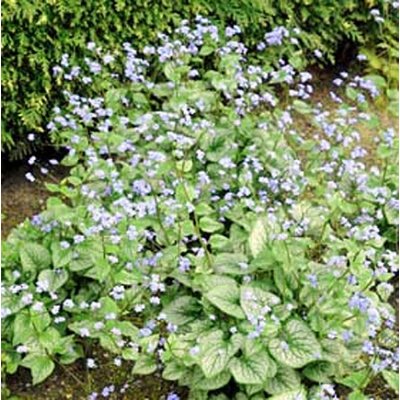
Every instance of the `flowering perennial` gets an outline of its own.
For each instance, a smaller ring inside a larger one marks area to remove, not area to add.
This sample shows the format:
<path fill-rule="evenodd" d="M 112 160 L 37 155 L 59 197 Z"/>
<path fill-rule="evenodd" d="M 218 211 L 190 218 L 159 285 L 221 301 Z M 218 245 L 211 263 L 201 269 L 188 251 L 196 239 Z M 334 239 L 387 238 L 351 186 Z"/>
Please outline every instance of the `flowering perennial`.
<path fill-rule="evenodd" d="M 205 18 L 197 17 L 193 27 L 185 20 L 172 36 L 159 35 L 159 44 L 139 52 L 129 42 L 113 54 L 105 53 L 93 43 L 88 43 L 84 67 L 76 67 L 67 54 L 52 71 L 62 79 L 80 81 L 81 93 L 65 91 L 66 103 L 54 109 L 54 117 L 47 125 L 68 152 L 62 163 L 70 167 L 70 175 L 59 184 L 46 185 L 55 194 L 48 201 L 46 210 L 12 232 L 5 246 L 2 314 L 8 373 L 14 373 L 19 365 L 31 369 L 34 383 L 41 382 L 54 371 L 54 358 L 65 365 L 85 355 L 87 368 L 97 369 L 100 361 L 83 352 L 82 342 L 96 343 L 114 355 L 115 366 L 133 365 L 132 374 L 150 374 L 161 369 L 163 378 L 190 388 L 192 399 L 227 399 L 227 386 L 241 399 L 336 399 L 334 383 L 346 384 L 356 392 L 362 389 L 371 375 L 382 373 L 390 383 L 399 360 L 393 333 L 395 314 L 388 300 L 393 290 L 390 280 L 397 272 L 396 236 L 398 204 L 394 156 L 398 141 L 391 129 L 382 128 L 368 105 L 382 89 L 373 77 L 352 77 L 344 71 L 334 80 L 331 95 L 334 106 L 328 109 L 310 100 L 314 92 L 312 74 L 298 70 L 279 55 L 279 47 L 288 40 L 295 46 L 300 32 L 277 27 L 256 48 L 275 57 L 267 66 L 248 62 L 248 50 L 240 40 L 240 27 L 233 26 L 221 32 Z M 375 129 L 376 152 L 373 166 L 361 139 L 363 125 Z M 119 388 L 109 385 L 87 394 L 91 399 L 107 397 Z M 28 164 L 50 168 L 57 160 L 45 164 L 33 156 Z M 86 86 L 97 90 L 97 97 L 86 96 Z M 36 168 L 26 176 L 33 182 L 40 169 Z M 180 398 L 172 392 L 169 399 Z"/>

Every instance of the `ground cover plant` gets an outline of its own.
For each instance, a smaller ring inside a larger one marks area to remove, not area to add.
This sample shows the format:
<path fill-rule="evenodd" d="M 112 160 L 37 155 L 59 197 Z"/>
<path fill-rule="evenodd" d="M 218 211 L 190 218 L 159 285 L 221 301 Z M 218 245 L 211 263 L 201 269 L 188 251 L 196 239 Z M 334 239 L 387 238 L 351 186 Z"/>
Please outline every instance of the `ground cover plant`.
<path fill-rule="evenodd" d="M 237 25 L 221 30 L 201 16 L 192 24 L 184 20 L 171 36 L 160 35 L 157 43 L 138 52 L 129 42 L 113 52 L 104 51 L 94 42 L 88 43 L 83 67 L 74 65 L 67 54 L 54 69 L 60 80 L 76 80 L 77 92 L 64 91 L 66 101 L 57 106 L 47 127 L 56 142 L 68 150 L 62 163 L 71 168 L 69 176 L 60 183 L 46 185 L 55 195 L 48 200 L 46 210 L 12 232 L 3 248 L 2 326 L 5 372 L 12 375 L 20 367 L 30 368 L 34 385 L 43 381 L 53 372 L 56 364 L 68 364 L 86 356 L 89 347 L 96 344 L 114 355 L 115 366 L 132 365 L 133 375 L 146 375 L 162 369 L 162 377 L 188 388 L 190 399 L 336 399 L 335 384 L 348 386 L 350 400 L 364 399 L 363 390 L 373 376 L 380 374 L 394 390 L 398 390 L 397 372 L 398 356 L 394 309 L 387 301 L 394 288 L 390 282 L 397 272 L 397 139 L 394 129 L 384 129 L 367 103 L 386 89 L 386 80 L 378 76 L 350 77 L 346 71 L 339 72 L 330 95 L 336 106 L 327 110 L 320 104 L 311 104 L 312 75 L 288 63 L 288 48 L 295 52 L 301 32 L 278 26 L 255 47 L 264 54 L 250 62 Z M 359 129 L 363 124 L 376 131 L 377 154 L 372 164 L 362 144 Z M 54 159 L 45 164 L 32 157 L 29 163 L 41 165 L 26 177 L 34 182 L 38 173 L 48 174 Z M 100 391 L 83 388 L 88 399 L 108 397 L 117 389 L 111 385 Z M 299 113 L 310 126 L 306 131 L 293 122 Z M 96 368 L 100 360 L 86 357 L 87 369 Z"/>
<path fill-rule="evenodd" d="M 246 0 L 232 0 L 228 2 L 216 0 L 190 0 L 168 1 L 140 0 L 133 1 L 89 0 L 17 0 L 4 0 L 2 13 L 3 31 L 2 41 L 4 58 L 2 80 L 3 99 L 2 108 L 2 150 L 10 159 L 22 159 L 49 142 L 44 127 L 54 103 L 60 99 L 61 91 L 67 86 L 65 81 L 61 82 L 53 75 L 52 66 L 65 53 L 70 53 L 82 68 L 83 51 L 87 42 L 92 41 L 111 50 L 125 41 L 135 41 L 135 48 L 141 49 L 154 40 L 158 32 L 173 29 L 181 19 L 192 18 L 199 13 L 208 15 L 217 24 L 239 24 L 244 32 L 242 39 L 246 45 L 253 45 L 262 39 L 265 32 L 283 24 L 287 27 L 300 29 L 302 33 L 298 38 L 302 46 L 293 56 L 301 63 L 338 64 L 348 61 L 357 48 L 361 48 L 366 57 L 364 68 L 381 72 L 396 87 L 398 72 L 398 2 L 383 0 L 313 0 L 280 1 Z M 34 133 L 42 139 L 34 142 L 27 140 L 28 133 Z M 318 57 L 312 57 L 315 51 Z"/>

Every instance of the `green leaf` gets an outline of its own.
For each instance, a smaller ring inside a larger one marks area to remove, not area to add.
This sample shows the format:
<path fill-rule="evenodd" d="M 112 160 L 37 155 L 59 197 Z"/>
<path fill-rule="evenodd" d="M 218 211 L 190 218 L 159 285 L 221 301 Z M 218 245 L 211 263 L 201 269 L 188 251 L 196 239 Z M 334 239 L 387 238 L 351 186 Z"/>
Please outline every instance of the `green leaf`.
<path fill-rule="evenodd" d="M 387 85 L 385 78 L 379 75 L 367 75 L 363 77 L 365 80 L 370 81 L 379 89 L 384 89 Z"/>
<path fill-rule="evenodd" d="M 214 52 L 215 48 L 212 46 L 207 45 L 203 45 L 199 53 L 200 56 L 205 56 L 209 55 Z"/>
<path fill-rule="evenodd" d="M 35 271 L 44 269 L 50 266 L 51 262 L 51 257 L 49 251 L 43 246 L 36 243 L 25 243 L 22 247 L 20 251 L 20 258 L 22 266 L 25 271 L 30 271 L 35 272 Z"/>
<path fill-rule="evenodd" d="M 180 183 L 176 188 L 176 197 L 177 201 L 185 205 L 188 201 L 192 202 L 195 196 L 195 192 L 193 186 L 189 184 L 185 183 Z"/>
<path fill-rule="evenodd" d="M 25 343 L 30 337 L 34 335 L 35 332 L 32 325 L 30 315 L 25 312 L 21 312 L 16 315 L 13 325 L 13 340 L 12 342 L 14 346 L 18 344 Z"/>
<path fill-rule="evenodd" d="M 335 372 L 334 364 L 324 361 L 315 362 L 308 365 L 304 368 L 303 372 L 304 376 L 308 378 L 309 380 L 314 381 L 320 383 L 329 382 L 330 378 Z"/>
<path fill-rule="evenodd" d="M 218 234 L 215 234 L 210 237 L 209 242 L 212 248 L 215 249 L 222 249 L 226 247 L 230 242 L 228 238 L 222 235 Z"/>
<path fill-rule="evenodd" d="M 8 352 L 5 348 L 6 346 L 3 345 L 2 350 L 2 365 L 3 371 L 4 371 L 9 374 L 14 374 L 17 370 L 20 363 L 21 357 L 22 356 L 11 347 Z"/>
<path fill-rule="evenodd" d="M 236 381 L 241 384 L 245 384 L 260 385 L 265 383 L 266 379 L 274 376 L 276 372 L 276 366 L 274 362 L 264 350 L 246 357 L 248 356 L 245 355 L 239 358 L 234 358 L 230 363 L 230 370 Z"/>
<path fill-rule="evenodd" d="M 73 259 L 69 264 L 69 268 L 70 270 L 75 272 L 84 270 L 88 269 L 93 266 L 94 263 L 91 255 L 87 253 L 79 253 L 78 257 Z"/>
<path fill-rule="evenodd" d="M 245 285 L 240 288 L 240 304 L 246 315 L 250 319 L 265 314 L 272 309 L 272 307 L 280 303 L 280 299 L 275 295 L 259 288 L 250 286 L 249 285 Z"/>
<path fill-rule="evenodd" d="M 51 244 L 52 260 L 53 264 L 56 268 L 60 268 L 65 266 L 69 264 L 72 259 L 72 253 L 71 248 L 67 248 L 67 249 L 62 248 L 58 242 L 54 242 Z"/>
<path fill-rule="evenodd" d="M 199 216 L 209 215 L 213 213 L 214 212 L 213 208 L 206 203 L 201 203 L 195 206 L 195 208 L 196 214 Z"/>
<path fill-rule="evenodd" d="M 283 328 L 283 333 L 280 339 L 272 339 L 269 343 L 269 349 L 273 357 L 278 361 L 283 364 L 293 368 L 300 368 L 313 361 L 317 361 L 321 356 L 322 349 L 313 332 L 302 320 L 290 319 Z"/>
<path fill-rule="evenodd" d="M 39 334 L 39 341 L 42 346 L 46 348 L 50 354 L 53 354 L 59 345 L 59 344 L 61 337 L 60 333 L 55 328 L 49 327 L 49 328 Z"/>
<path fill-rule="evenodd" d="M 249 238 L 249 245 L 251 253 L 255 257 L 263 250 L 266 244 L 267 238 L 266 224 L 264 218 L 259 218 L 254 225 L 251 231 Z"/>
<path fill-rule="evenodd" d="M 99 310 L 95 312 L 102 318 L 111 313 L 118 315 L 119 313 L 119 308 L 117 304 L 114 300 L 109 297 L 103 297 L 99 299 L 101 306 Z"/>
<path fill-rule="evenodd" d="M 382 375 L 385 380 L 388 384 L 396 393 L 397 394 L 399 394 L 399 375 L 397 371 L 384 370 L 383 372 L 382 370 Z"/>
<path fill-rule="evenodd" d="M 100 282 L 103 282 L 109 275 L 111 271 L 111 266 L 108 260 L 106 259 L 97 259 L 99 260 L 95 261 L 93 267 L 92 267 L 86 271 L 85 270 L 84 276 L 89 277 Z"/>
<path fill-rule="evenodd" d="M 190 390 L 188 398 L 188 400 L 208 400 L 209 397 L 208 392 L 209 391 L 198 390 L 192 389 L 194 390 Z"/>
<path fill-rule="evenodd" d="M 223 229 L 224 225 L 220 222 L 216 221 L 209 217 L 204 217 L 200 219 L 199 224 L 201 230 L 208 233 L 212 233 Z"/>
<path fill-rule="evenodd" d="M 43 311 L 35 311 L 31 309 L 30 314 L 31 312 L 31 319 L 32 323 L 36 330 L 36 331 L 41 332 L 45 330 L 51 323 L 51 318 L 49 314 L 45 308 Z"/>
<path fill-rule="evenodd" d="M 113 276 L 115 283 L 119 283 L 125 285 L 131 285 L 139 283 L 142 281 L 142 276 L 141 272 L 137 269 L 132 269 L 134 270 L 130 271 L 123 269 L 114 274 Z"/>
<path fill-rule="evenodd" d="M 275 258 L 273 250 L 268 247 L 264 249 L 251 261 L 250 265 L 262 270 L 271 270 L 277 267 L 277 262 Z"/>
<path fill-rule="evenodd" d="M 68 275 L 67 271 L 61 269 L 53 270 L 47 269 L 40 272 L 38 278 L 38 282 L 41 282 L 42 285 L 47 288 L 49 292 L 55 292 L 66 283 L 68 279 Z"/>
<path fill-rule="evenodd" d="M 347 97 L 352 100 L 355 101 L 360 92 L 357 90 L 351 87 L 347 86 L 345 92 Z"/>
<path fill-rule="evenodd" d="M 322 349 L 322 355 L 321 360 L 328 361 L 334 363 L 346 360 L 349 356 L 348 351 L 344 345 L 337 340 L 323 339 L 320 342 Z"/>
<path fill-rule="evenodd" d="M 293 106 L 295 110 L 301 114 L 310 114 L 312 111 L 312 109 L 310 105 L 303 101 L 296 99 L 293 102 Z"/>
<path fill-rule="evenodd" d="M 213 332 L 201 338 L 199 364 L 206 378 L 210 378 L 215 376 L 224 371 L 228 364 L 228 363 L 238 349 L 234 344 L 224 340 L 222 331 L 218 330 Z"/>
<path fill-rule="evenodd" d="M 204 295 L 212 304 L 227 314 L 235 317 L 244 320 L 245 316 L 239 304 L 240 293 L 239 288 L 235 285 L 219 285 Z"/>
<path fill-rule="evenodd" d="M 110 329 L 117 328 L 121 333 L 121 334 L 135 340 L 137 337 L 139 330 L 132 322 L 128 321 L 120 321 L 112 320 L 108 322 L 107 321 L 106 326 L 107 330 L 112 330 Z"/>
<path fill-rule="evenodd" d="M 97 261 L 103 260 L 103 249 L 101 241 L 99 237 L 98 240 L 87 240 L 77 246 L 76 251 L 76 257 L 73 258 L 69 265 L 69 269 L 72 271 L 80 271 L 85 270 L 91 267 L 96 265 Z"/>
<path fill-rule="evenodd" d="M 178 380 L 187 372 L 187 368 L 178 362 L 173 359 L 170 359 L 166 364 L 162 374 L 162 378 L 166 380 L 171 380 L 173 381 Z"/>
<path fill-rule="evenodd" d="M 146 375 L 154 373 L 157 369 L 157 364 L 154 358 L 150 356 L 146 355 L 140 355 L 140 356 L 137 361 L 136 361 L 132 371 L 133 374 L 142 375 Z"/>
<path fill-rule="evenodd" d="M 301 388 L 284 392 L 273 396 L 268 399 L 270 400 L 307 400 L 307 395 L 306 391 L 302 386 Z"/>
<path fill-rule="evenodd" d="M 279 365 L 275 376 L 266 380 L 264 386 L 264 390 L 268 393 L 273 395 L 292 390 L 300 388 L 300 380 L 299 376 L 297 372 L 291 368 L 285 366 Z"/>
<path fill-rule="evenodd" d="M 133 348 L 126 348 L 122 350 L 122 357 L 126 360 L 134 361 L 138 360 L 139 356 L 139 351 Z"/>
<path fill-rule="evenodd" d="M 348 395 L 348 400 L 368 400 L 368 397 L 367 397 L 361 392 L 357 390 L 358 391 L 354 391 Z"/>
<path fill-rule="evenodd" d="M 176 168 L 180 171 L 185 173 L 190 172 L 193 166 L 193 162 L 190 160 L 181 160 L 176 162 Z"/>
<path fill-rule="evenodd" d="M 246 275 L 253 272 L 255 268 L 248 265 L 247 261 L 247 257 L 243 254 L 239 253 L 220 253 L 215 257 L 214 264 L 214 269 L 216 273 L 221 274 L 242 275 Z"/>
<path fill-rule="evenodd" d="M 195 369 L 192 377 L 192 381 L 191 388 L 198 390 L 204 390 L 209 391 L 218 389 L 227 385 L 231 377 L 230 371 L 224 371 L 210 378 L 206 378 L 200 369 Z"/>
<path fill-rule="evenodd" d="M 83 352 L 81 346 L 75 342 L 75 335 L 71 335 L 67 336 L 64 336 L 59 339 L 57 344 L 54 348 L 55 353 L 60 354 L 64 356 L 64 361 L 67 359 L 71 359 L 74 357 L 76 359 L 83 356 Z M 53 333 L 50 333 L 51 337 L 57 335 Z M 51 327 L 47 329 L 49 330 L 56 329 Z"/>
<path fill-rule="evenodd" d="M 170 322 L 176 325 L 183 325 L 188 323 L 196 319 L 196 315 L 199 310 L 199 306 L 198 302 L 194 297 L 190 296 L 181 296 L 174 300 L 166 306 L 164 307 L 163 312 L 166 314 L 168 322 Z"/>
<path fill-rule="evenodd" d="M 353 389 L 361 389 L 367 386 L 367 385 L 369 381 L 368 376 L 369 378 L 369 370 L 366 368 L 359 371 L 356 371 L 352 373 L 344 378 L 340 379 L 336 379 L 337 382 Z"/>
<path fill-rule="evenodd" d="M 22 360 L 21 365 L 31 370 L 33 381 L 33 386 L 45 380 L 49 376 L 50 376 L 53 371 L 55 366 L 52 360 L 48 356 L 44 355 L 33 354 L 29 354 Z"/>
<path fill-rule="evenodd" d="M 179 80 L 179 73 L 177 72 L 177 68 L 170 62 L 169 62 L 164 65 L 163 71 L 167 79 L 171 81 L 175 81 Z"/>
<path fill-rule="evenodd" d="M 211 275 L 199 275 L 199 276 L 195 278 L 195 282 L 199 284 L 204 290 L 205 291 L 210 291 L 218 286 L 225 285 L 230 285 L 237 286 L 237 282 L 232 278 L 226 276 L 213 274 Z"/>

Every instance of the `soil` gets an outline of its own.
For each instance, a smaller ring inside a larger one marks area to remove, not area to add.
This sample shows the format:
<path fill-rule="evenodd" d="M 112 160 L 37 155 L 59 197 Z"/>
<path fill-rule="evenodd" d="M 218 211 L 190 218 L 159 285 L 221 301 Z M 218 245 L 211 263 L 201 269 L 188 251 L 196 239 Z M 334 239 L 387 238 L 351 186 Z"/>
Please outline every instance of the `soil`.
<path fill-rule="evenodd" d="M 101 393 L 104 388 L 114 384 L 114 392 L 107 398 L 111 400 L 165 400 L 169 393 L 177 393 L 182 400 L 187 397 L 185 389 L 175 387 L 173 383 L 162 379 L 159 373 L 141 377 L 131 375 L 132 363 L 125 362 L 121 367 L 114 366 L 112 356 L 106 353 L 99 347 L 88 353 L 95 359 L 99 367 L 91 370 L 87 369 L 82 359 L 69 366 L 62 366 L 58 365 L 52 375 L 43 383 L 37 386 L 32 386 L 29 370 L 21 367 L 16 373 L 7 379 L 7 386 L 13 394 L 18 394 L 18 398 L 26 400 L 87 400 L 89 395 L 95 392 L 102 398 Z"/>

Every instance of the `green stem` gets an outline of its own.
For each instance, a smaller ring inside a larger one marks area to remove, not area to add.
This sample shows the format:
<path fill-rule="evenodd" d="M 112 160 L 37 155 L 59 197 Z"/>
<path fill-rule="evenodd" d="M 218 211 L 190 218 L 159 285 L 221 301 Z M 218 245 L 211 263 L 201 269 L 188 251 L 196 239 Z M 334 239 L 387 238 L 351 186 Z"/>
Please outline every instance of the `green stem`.
<path fill-rule="evenodd" d="M 206 245 L 204 244 L 199 225 L 199 222 L 198 217 L 195 211 L 196 210 L 193 210 L 194 222 L 194 226 L 196 234 L 199 238 L 200 244 L 205 254 L 206 259 L 208 267 L 212 270 L 212 264 L 210 255 Z M 183 189 L 186 199 L 190 204 L 191 202 L 190 197 L 187 191 L 182 175 L 179 170 L 175 167 L 176 172 L 181 184 L 182 184 Z"/>

